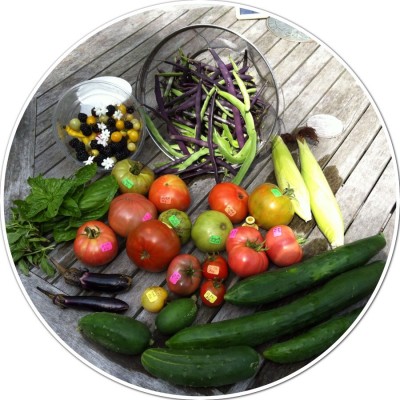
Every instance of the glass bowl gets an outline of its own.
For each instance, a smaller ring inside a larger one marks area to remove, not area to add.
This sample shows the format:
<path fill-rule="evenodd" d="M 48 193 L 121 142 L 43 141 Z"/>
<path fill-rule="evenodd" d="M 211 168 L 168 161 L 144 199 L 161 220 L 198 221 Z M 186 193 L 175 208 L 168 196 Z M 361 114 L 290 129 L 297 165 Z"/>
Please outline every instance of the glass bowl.
<path fill-rule="evenodd" d="M 136 96 L 148 112 L 162 139 L 156 137 L 147 126 L 147 131 L 159 148 L 172 160 L 178 157 L 171 149 L 170 145 L 175 143 L 170 137 L 171 128 L 166 125 L 165 120 L 159 112 L 157 100 L 155 94 L 155 80 L 157 75 L 166 81 L 159 72 L 170 72 L 174 68 L 173 64 L 181 54 L 188 55 L 192 59 L 216 66 L 215 60 L 209 50 L 211 47 L 226 64 L 231 63 L 232 59 L 239 63 L 247 52 L 247 62 L 249 69 L 245 74 L 253 76 L 258 95 L 264 105 L 262 114 L 259 118 L 256 128 L 258 135 L 257 152 L 263 149 L 272 135 L 277 124 L 278 102 L 278 92 L 272 70 L 269 64 L 257 48 L 244 37 L 228 29 L 212 25 L 192 25 L 183 28 L 166 37 L 153 49 L 142 66 L 136 87 Z M 172 129 L 176 134 L 176 127 L 180 134 L 184 133 L 177 124 Z M 239 69 L 244 64 L 238 64 Z"/>
<path fill-rule="evenodd" d="M 53 130 L 56 140 L 68 157 L 81 165 L 89 163 L 97 163 L 99 170 L 110 170 L 115 162 L 127 158 L 135 159 L 139 156 L 145 138 L 144 117 L 142 107 L 132 94 L 132 89 L 129 83 L 121 78 L 113 77 L 100 77 L 92 80 L 84 81 L 72 87 L 62 95 L 57 104 L 53 117 Z"/>

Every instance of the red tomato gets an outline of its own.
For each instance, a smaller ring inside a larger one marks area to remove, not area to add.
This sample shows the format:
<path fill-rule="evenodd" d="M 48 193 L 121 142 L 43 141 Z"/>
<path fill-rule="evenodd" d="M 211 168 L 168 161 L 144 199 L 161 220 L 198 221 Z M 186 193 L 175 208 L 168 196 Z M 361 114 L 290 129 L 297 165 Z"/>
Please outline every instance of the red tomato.
<path fill-rule="evenodd" d="M 181 247 L 179 238 L 175 231 L 159 220 L 150 220 L 141 223 L 133 230 L 129 234 L 126 243 L 126 249 L 128 257 L 140 268 L 152 272 L 160 272 L 166 269 L 171 261 L 179 252 Z"/>
<path fill-rule="evenodd" d="M 189 208 L 191 201 L 191 196 L 188 188 L 186 184 L 179 176 L 172 174 L 167 174 L 161 176 L 154 181 L 151 186 L 148 195 L 149 200 L 154 204 L 159 212 L 161 212 L 170 209 L 177 209 L 181 211 L 185 211 Z"/>
<path fill-rule="evenodd" d="M 228 254 L 228 262 L 229 266 L 234 273 L 238 276 L 243 278 L 254 275 L 264 272 L 268 269 L 269 262 L 266 254 L 264 250 L 257 250 L 250 247 L 244 246 L 235 246 Z"/>
<path fill-rule="evenodd" d="M 303 250 L 291 228 L 285 225 L 278 225 L 269 230 L 266 235 L 266 244 L 267 254 L 270 260 L 276 265 L 280 267 L 283 267 L 291 265 L 301 261 L 303 257 Z"/>
<path fill-rule="evenodd" d="M 168 287 L 171 292 L 183 296 L 188 296 L 194 293 L 200 285 L 202 276 L 201 266 L 199 260 L 194 255 L 188 254 L 180 254 L 173 258 L 167 269 L 167 274 L 166 278 Z"/>
<path fill-rule="evenodd" d="M 114 198 L 111 203 L 108 213 L 108 218 L 111 228 L 119 235 L 123 237 L 127 237 L 130 231 L 137 227 L 142 222 L 148 220 L 157 218 L 157 210 L 153 203 L 144 196 L 136 193 L 125 193 Z"/>
<path fill-rule="evenodd" d="M 223 256 L 219 255 L 209 255 L 202 264 L 202 274 L 204 278 L 208 279 L 212 279 L 225 280 L 228 276 L 229 271 L 227 262 Z"/>
<path fill-rule="evenodd" d="M 200 288 L 200 297 L 203 303 L 204 304 L 210 307 L 216 307 L 222 304 L 226 290 L 225 285 L 221 281 L 213 279 L 215 280 L 207 280 L 203 282 Z"/>
<path fill-rule="evenodd" d="M 211 209 L 221 212 L 228 216 L 232 223 L 239 223 L 245 219 L 248 213 L 248 198 L 249 196 L 245 189 L 231 182 L 223 182 L 215 185 L 210 192 L 208 197 L 208 201 Z"/>
<path fill-rule="evenodd" d="M 244 226 L 239 226 L 239 227 L 232 229 L 229 234 L 226 243 L 226 251 L 229 253 L 232 249 L 238 245 L 243 246 L 262 246 L 264 239 L 260 231 L 252 227 Z"/>
<path fill-rule="evenodd" d="M 254 191 L 250 194 L 248 204 L 249 210 L 249 214 L 254 217 L 257 225 L 265 229 L 269 229 L 274 226 L 279 225 L 288 225 L 294 217 L 294 209 L 290 197 L 281 192 L 277 185 L 270 183 L 263 183 L 254 189 Z"/>
<path fill-rule="evenodd" d="M 110 227 L 100 221 L 89 221 L 79 227 L 73 246 L 74 252 L 77 258 L 86 265 L 94 267 L 105 265 L 113 260 L 116 256 L 118 252 L 118 244 L 116 235 Z"/>

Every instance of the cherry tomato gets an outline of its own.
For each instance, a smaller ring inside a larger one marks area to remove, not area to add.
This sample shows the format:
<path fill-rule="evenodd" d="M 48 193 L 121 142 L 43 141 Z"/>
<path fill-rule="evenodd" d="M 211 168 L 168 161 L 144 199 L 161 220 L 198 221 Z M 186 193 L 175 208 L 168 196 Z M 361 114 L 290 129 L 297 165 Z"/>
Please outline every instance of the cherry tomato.
<path fill-rule="evenodd" d="M 212 279 L 225 280 L 228 276 L 229 271 L 227 262 L 223 256 L 219 255 L 210 255 L 202 262 L 202 274 L 204 278 L 208 279 Z"/>
<path fill-rule="evenodd" d="M 125 193 L 114 198 L 111 202 L 108 213 L 108 218 L 111 228 L 119 235 L 123 237 L 127 237 L 130 231 L 137 227 L 142 222 L 151 219 L 156 219 L 158 214 L 156 208 L 153 203 L 148 200 L 145 196 L 137 193 Z"/>
<path fill-rule="evenodd" d="M 228 216 L 232 223 L 239 223 L 245 219 L 248 214 L 248 198 L 249 196 L 245 189 L 231 182 L 223 182 L 215 185 L 210 192 L 208 197 L 208 201 L 211 209 L 221 212 Z"/>
<path fill-rule="evenodd" d="M 173 258 L 167 269 L 167 274 L 166 278 L 168 287 L 171 292 L 183 296 L 188 296 L 194 293 L 200 285 L 202 276 L 201 266 L 199 260 L 194 255 L 188 254 L 180 254 Z"/>
<path fill-rule="evenodd" d="M 228 254 L 228 264 L 232 271 L 238 276 L 243 278 L 246 277 L 259 274 L 266 271 L 268 268 L 269 262 L 266 254 L 263 249 L 258 250 L 247 246 L 235 246 Z"/>
<path fill-rule="evenodd" d="M 167 174 L 159 177 L 152 183 L 148 195 L 149 200 L 154 204 L 159 212 L 161 212 L 170 209 L 177 209 L 181 211 L 185 211 L 189 208 L 191 201 L 191 197 L 189 189 L 184 181 L 179 176 L 172 174 Z"/>
<path fill-rule="evenodd" d="M 271 183 L 263 183 L 254 189 L 254 191 L 250 194 L 248 204 L 249 210 L 249 214 L 254 217 L 257 225 L 265 229 L 269 229 L 274 226 L 279 225 L 288 225 L 294 217 L 294 210 L 292 202 L 289 196 L 285 195 L 277 186 Z"/>
<path fill-rule="evenodd" d="M 118 243 L 116 235 L 110 227 L 100 221 L 89 221 L 80 226 L 77 232 L 73 247 L 75 255 L 83 264 L 94 267 L 105 265 L 113 260 L 116 256 L 118 252 Z"/>
<path fill-rule="evenodd" d="M 258 246 L 263 245 L 264 239 L 260 231 L 252 227 L 246 226 L 239 226 L 239 227 L 232 229 L 229 234 L 226 243 L 226 249 L 228 253 L 232 249 L 238 245 L 242 246 L 249 245 L 247 246 L 258 245 Z"/>
<path fill-rule="evenodd" d="M 303 251 L 302 247 L 297 240 L 295 234 L 291 228 L 285 225 L 279 225 L 271 228 L 266 235 L 266 246 L 268 258 L 276 265 L 280 267 L 285 267 L 300 262 L 303 257 Z"/>
<path fill-rule="evenodd" d="M 129 233 L 126 243 L 126 249 L 128 257 L 140 268 L 152 272 L 160 272 L 166 269 L 172 260 L 179 252 L 181 247 L 179 238 L 173 229 L 172 229 L 165 224 L 158 220 L 149 220 L 139 224 L 136 228 Z"/>
<path fill-rule="evenodd" d="M 215 280 L 207 280 L 202 283 L 200 289 L 200 297 L 203 303 L 204 304 L 210 307 L 216 307 L 222 304 L 224 300 L 224 296 L 226 291 L 225 285 L 221 281 L 213 279 Z"/>

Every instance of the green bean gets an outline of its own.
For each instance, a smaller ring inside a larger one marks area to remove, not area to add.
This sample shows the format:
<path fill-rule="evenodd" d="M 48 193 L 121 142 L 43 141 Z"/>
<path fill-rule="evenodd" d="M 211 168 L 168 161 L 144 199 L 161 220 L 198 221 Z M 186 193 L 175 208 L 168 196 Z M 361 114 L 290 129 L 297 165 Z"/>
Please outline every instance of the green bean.
<path fill-rule="evenodd" d="M 247 114 L 250 110 L 250 105 L 251 107 L 250 98 L 250 97 L 247 91 L 247 89 L 243 81 L 239 76 L 235 70 L 233 70 L 232 73 L 236 80 L 236 82 L 243 96 L 243 101 L 245 109 L 244 110 Z"/>

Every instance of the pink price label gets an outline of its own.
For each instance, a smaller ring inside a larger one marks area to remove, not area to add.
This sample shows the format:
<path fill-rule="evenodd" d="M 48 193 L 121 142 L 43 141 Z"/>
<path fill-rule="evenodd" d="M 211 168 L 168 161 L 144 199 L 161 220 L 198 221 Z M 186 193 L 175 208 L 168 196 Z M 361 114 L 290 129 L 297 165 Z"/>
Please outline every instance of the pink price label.
<path fill-rule="evenodd" d="M 235 238 L 236 234 L 237 234 L 238 230 L 239 229 L 235 228 L 231 230 L 229 236 L 229 238 Z"/>
<path fill-rule="evenodd" d="M 278 227 L 274 227 L 272 233 L 273 233 L 273 237 L 277 237 L 282 235 L 282 230 L 280 226 L 276 226 Z"/>
<path fill-rule="evenodd" d="M 111 242 L 106 242 L 101 245 L 101 250 L 102 252 L 106 252 L 112 250 L 113 246 Z"/>
<path fill-rule="evenodd" d="M 143 217 L 142 220 L 143 221 L 147 221 L 152 219 L 152 217 L 151 213 L 147 212 L 146 212 Z"/>
<path fill-rule="evenodd" d="M 181 274 L 179 272 L 175 271 L 169 278 L 169 280 L 172 284 L 176 284 L 180 279 L 181 278 Z"/>

